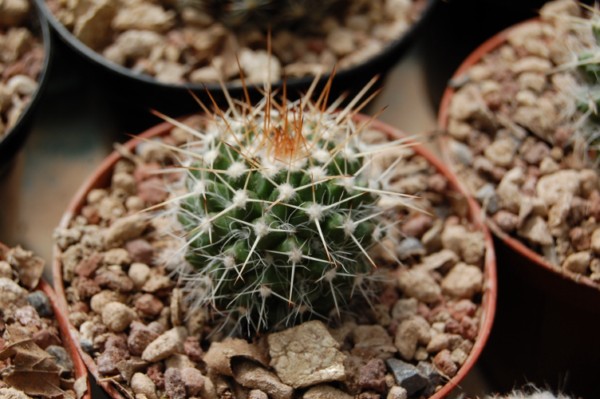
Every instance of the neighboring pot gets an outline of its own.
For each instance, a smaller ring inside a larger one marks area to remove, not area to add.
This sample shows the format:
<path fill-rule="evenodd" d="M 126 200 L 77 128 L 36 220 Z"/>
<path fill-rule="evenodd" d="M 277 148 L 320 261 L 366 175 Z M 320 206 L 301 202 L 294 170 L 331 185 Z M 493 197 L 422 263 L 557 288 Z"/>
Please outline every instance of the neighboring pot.
<path fill-rule="evenodd" d="M 133 72 L 128 68 L 111 62 L 85 45 L 78 39 L 62 24 L 55 17 L 46 5 L 45 0 L 36 0 L 54 30 L 73 50 L 91 63 L 94 67 L 91 73 L 96 79 L 98 70 L 106 80 L 106 88 L 108 95 L 116 100 L 124 113 L 128 116 L 135 111 L 138 117 L 147 121 L 143 129 L 157 123 L 157 119 L 149 120 L 148 109 L 155 109 L 170 115 L 183 115 L 199 111 L 199 106 L 189 94 L 190 90 L 208 105 L 212 104 L 210 96 L 220 104 L 226 104 L 226 98 L 219 83 L 192 83 L 174 84 L 161 82 L 150 76 Z M 415 9 L 421 10 L 420 17 L 398 38 L 388 43 L 378 54 L 359 64 L 336 72 L 331 92 L 332 99 L 346 92 L 356 93 L 376 74 L 385 74 L 416 38 L 436 4 L 437 0 L 416 0 Z M 292 99 L 305 92 L 314 81 L 314 76 L 285 78 L 288 96 Z M 225 82 L 226 87 L 232 98 L 243 98 L 245 90 L 238 84 Z M 249 95 L 254 100 L 261 98 L 262 85 L 249 85 Z M 330 74 L 326 74 L 319 79 L 319 87 L 324 87 L 329 79 Z M 273 84 L 273 89 L 283 86 L 283 80 Z"/>
<path fill-rule="evenodd" d="M 490 333 L 495 311 L 496 301 L 496 281 L 495 254 L 490 234 L 479 218 L 480 210 L 477 204 L 471 199 L 467 199 L 469 209 L 467 213 L 476 231 L 481 232 L 485 243 L 485 256 L 483 260 L 483 281 L 482 292 L 476 296 L 481 299 L 480 307 L 477 311 L 480 316 L 479 327 L 472 349 L 457 373 L 430 397 L 436 399 L 445 397 L 458 386 L 463 379 L 472 368 L 480 355 Z M 69 235 L 67 230 L 71 224 L 82 211 L 89 193 L 94 189 L 107 187 L 110 183 L 113 169 L 118 161 L 122 159 L 122 155 L 128 151 L 135 151 L 136 147 L 149 139 L 167 135 L 174 127 L 168 123 L 163 123 L 148 130 L 126 143 L 123 148 L 107 157 L 92 176 L 83 184 L 71 202 L 60 222 L 59 229 L 65 232 L 65 239 Z M 466 195 L 460 188 L 455 176 L 451 174 L 442 162 L 437 159 L 422 146 L 415 144 L 413 148 L 415 153 L 423 158 L 434 167 L 436 171 L 444 176 L 460 198 Z M 114 398 L 123 398 L 117 383 L 105 378 L 101 378 L 96 361 L 77 344 L 80 353 L 91 372 L 110 396 Z M 55 246 L 53 272 L 56 290 L 59 294 L 61 306 L 68 308 L 67 293 L 63 279 L 63 266 L 61 258 L 64 253 L 59 247 Z M 392 138 L 400 138 L 404 135 L 397 130 L 381 122 L 373 121 L 371 128 Z M 371 118 L 360 115 L 356 117 L 356 122 L 366 122 Z"/>
<path fill-rule="evenodd" d="M 499 265 L 498 272 L 499 285 L 503 291 L 498 302 L 496 322 L 490 341 L 482 358 L 482 365 L 491 382 L 497 389 L 509 391 L 516 386 L 530 383 L 547 386 L 559 391 L 585 397 L 593 397 L 597 391 L 592 371 L 599 366 L 597 356 L 588 357 L 587 353 L 598 353 L 600 348 L 595 337 L 600 326 L 598 322 L 600 297 L 600 285 L 588 277 L 569 272 L 551 263 L 521 240 L 503 231 L 492 218 L 484 213 L 485 222 L 494 233 Z M 457 69 L 451 82 L 459 84 L 465 81 L 466 73 L 481 60 L 506 43 L 510 34 L 518 29 L 528 29 L 540 19 L 532 19 L 510 27 L 487 40 L 472 52 Z M 449 84 L 442 99 L 438 115 L 438 124 L 442 130 L 448 127 L 450 105 L 457 90 Z M 439 138 L 442 152 L 448 166 L 456 173 L 459 164 L 451 143 L 454 139 L 445 134 Z M 459 176 L 463 189 L 467 192 L 466 183 Z M 519 361 L 515 361 L 516 353 L 520 354 Z"/>
<path fill-rule="evenodd" d="M 63 310 L 60 306 L 56 294 L 50 285 L 42 278 L 34 291 L 42 291 L 48 298 L 53 311 L 53 315 L 56 320 L 62 341 L 62 345 L 68 353 L 73 364 L 74 372 L 74 379 L 86 381 L 84 386 L 79 388 L 86 388 L 82 395 L 79 399 L 91 399 L 91 393 L 87 369 L 81 358 L 71 335 L 70 324 Z M 5 253 L 10 249 L 0 242 L 0 253 L 3 259 Z"/>
<path fill-rule="evenodd" d="M 30 98 L 28 103 L 18 118 L 17 122 L 7 131 L 5 135 L 0 135 L 0 175 L 7 170 L 13 159 L 23 145 L 29 133 L 32 120 L 33 120 L 36 108 L 47 84 L 49 73 L 49 69 L 52 56 L 52 48 L 50 31 L 48 23 L 37 3 L 32 1 L 32 5 L 33 9 L 29 18 L 29 24 L 34 33 L 43 45 L 44 57 L 43 63 L 41 71 L 37 77 L 37 88 Z"/>
<path fill-rule="evenodd" d="M 485 221 L 495 235 L 501 240 L 503 244 L 523 258 L 524 263 L 534 265 L 547 272 L 551 272 L 554 277 L 540 277 L 544 279 L 549 278 L 566 289 L 575 296 L 575 303 L 580 299 L 587 304 L 600 299 L 600 285 L 586 276 L 582 276 L 562 269 L 557 265 L 553 265 L 541 255 L 530 248 L 521 240 L 506 233 L 489 217 L 485 217 Z M 517 29 L 524 27 L 533 22 L 538 22 L 537 18 L 513 26 L 497 34 L 482 44 L 467 57 L 454 74 L 452 80 L 459 83 L 465 76 L 466 72 L 488 54 L 507 42 L 508 36 Z M 449 108 L 456 90 L 453 86 L 448 86 L 441 101 L 438 117 L 438 125 L 443 129 L 447 128 Z M 451 138 L 444 134 L 440 140 L 443 157 L 451 169 L 455 169 L 456 161 L 450 148 Z M 467 187 L 462 188 L 468 192 Z"/>

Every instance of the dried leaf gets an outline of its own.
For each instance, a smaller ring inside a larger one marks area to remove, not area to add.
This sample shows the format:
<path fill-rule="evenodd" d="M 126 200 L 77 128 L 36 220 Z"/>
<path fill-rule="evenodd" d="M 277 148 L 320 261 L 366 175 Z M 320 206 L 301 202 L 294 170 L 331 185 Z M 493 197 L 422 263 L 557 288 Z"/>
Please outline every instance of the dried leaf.
<path fill-rule="evenodd" d="M 29 371 L 17 370 L 15 369 L 12 373 L 3 377 L 4 382 L 14 388 L 22 391 L 31 396 L 41 396 L 47 398 L 52 398 L 61 396 L 65 392 L 59 387 L 60 381 L 59 374 L 41 371 Z"/>
<path fill-rule="evenodd" d="M 3 379 L 7 384 L 32 396 L 41 396 L 45 398 L 52 398 L 60 396 L 64 393 L 60 386 L 60 369 L 54 361 L 51 355 L 42 349 L 30 339 L 21 328 L 13 326 L 7 326 L 6 333 L 9 344 L 0 352 L 0 360 L 11 358 L 11 367 L 6 370 Z"/>

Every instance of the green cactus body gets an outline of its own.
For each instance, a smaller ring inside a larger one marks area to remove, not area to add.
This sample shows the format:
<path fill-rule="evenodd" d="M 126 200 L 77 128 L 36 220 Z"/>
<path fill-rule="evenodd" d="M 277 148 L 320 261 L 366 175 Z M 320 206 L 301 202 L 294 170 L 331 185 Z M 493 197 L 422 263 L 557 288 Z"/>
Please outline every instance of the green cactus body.
<path fill-rule="evenodd" d="M 367 295 L 366 284 L 375 267 L 367 252 L 389 226 L 385 213 L 406 201 L 399 195 L 385 191 L 385 179 L 369 175 L 373 156 L 390 146 L 371 147 L 360 140 L 357 128 L 351 118 L 299 102 L 279 105 L 266 101 L 261 108 L 243 113 L 231 110 L 210 122 L 204 133 L 194 133 L 201 138 L 180 151 L 186 159 L 185 188 L 178 202 L 177 218 L 185 233 L 186 258 L 194 271 L 182 277 L 189 281 L 190 294 L 198 306 L 210 306 L 217 311 L 246 325 L 249 332 L 282 327 L 313 317 L 326 317 L 349 302 L 356 293 Z"/>
<path fill-rule="evenodd" d="M 600 116 L 599 112 L 600 100 L 600 16 L 597 9 L 581 6 L 582 16 L 576 16 L 555 15 L 556 24 L 563 24 L 562 29 L 566 35 L 577 37 L 578 42 L 573 61 L 560 65 L 555 71 L 569 72 L 575 81 L 574 86 L 559 87 L 560 92 L 573 101 L 571 120 L 573 133 L 567 144 L 571 146 L 585 158 L 592 156 L 592 161 L 597 162 L 598 150 L 600 150 Z"/>

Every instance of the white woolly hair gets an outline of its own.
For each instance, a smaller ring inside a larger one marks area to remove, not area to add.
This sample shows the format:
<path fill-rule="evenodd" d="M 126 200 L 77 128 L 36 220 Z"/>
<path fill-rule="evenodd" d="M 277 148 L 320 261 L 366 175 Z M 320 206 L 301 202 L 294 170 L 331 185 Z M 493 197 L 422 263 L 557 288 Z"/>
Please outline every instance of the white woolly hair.
<path fill-rule="evenodd" d="M 570 396 L 561 393 L 557 394 L 557 395 L 549 391 L 541 390 L 537 388 L 531 388 L 526 391 L 516 390 L 510 393 L 505 395 L 493 394 L 484 398 L 485 399 L 575 399 Z"/>

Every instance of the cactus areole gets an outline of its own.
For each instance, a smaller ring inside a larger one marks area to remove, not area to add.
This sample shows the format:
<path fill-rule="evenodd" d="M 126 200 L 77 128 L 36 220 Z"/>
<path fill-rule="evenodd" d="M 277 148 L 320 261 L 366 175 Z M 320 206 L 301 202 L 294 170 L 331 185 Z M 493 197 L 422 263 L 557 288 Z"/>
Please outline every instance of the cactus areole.
<path fill-rule="evenodd" d="M 186 260 L 192 267 L 180 276 L 187 281 L 193 310 L 199 306 L 209 306 L 227 319 L 247 328 L 249 333 L 280 328 L 314 317 L 326 318 L 337 313 L 356 295 L 369 297 L 371 277 L 377 266 L 369 254 L 369 248 L 380 240 L 395 223 L 389 221 L 389 212 L 407 202 L 405 196 L 386 190 L 386 172 L 373 177 L 371 164 L 380 152 L 405 145 L 402 141 L 376 146 L 361 142 L 360 133 L 366 126 L 354 123 L 351 107 L 337 113 L 321 104 L 324 100 L 314 103 L 303 100 L 291 103 L 268 96 L 259 106 L 235 105 L 225 112 L 216 112 L 206 123 L 205 131 L 190 130 L 197 140 L 177 150 L 185 167 L 184 188 L 177 198 L 177 218 L 184 231 Z"/>

